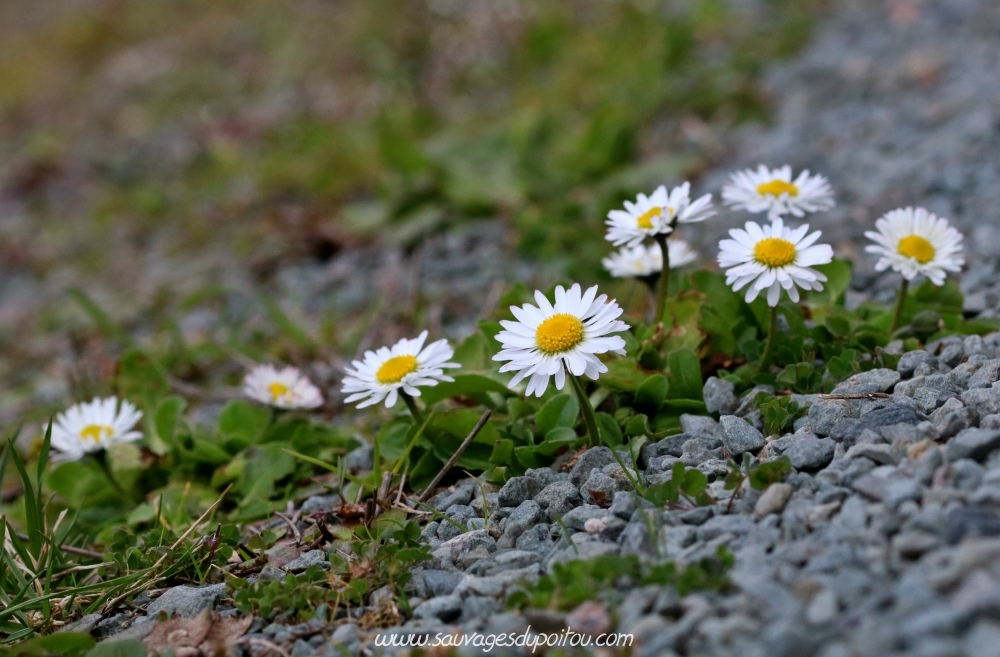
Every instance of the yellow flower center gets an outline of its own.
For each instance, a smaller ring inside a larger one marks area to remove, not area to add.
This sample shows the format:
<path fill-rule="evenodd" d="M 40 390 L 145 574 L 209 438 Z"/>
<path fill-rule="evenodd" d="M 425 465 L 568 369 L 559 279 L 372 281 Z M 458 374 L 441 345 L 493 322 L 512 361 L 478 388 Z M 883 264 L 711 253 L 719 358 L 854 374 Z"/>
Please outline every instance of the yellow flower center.
<path fill-rule="evenodd" d="M 400 382 L 405 376 L 417 370 L 418 362 L 415 356 L 409 355 L 399 355 L 391 358 L 384 362 L 377 371 L 375 376 L 378 382 L 382 384 L 391 384 Z"/>
<path fill-rule="evenodd" d="M 786 193 L 790 196 L 794 197 L 798 195 L 799 191 L 797 185 L 781 180 L 776 179 L 769 182 L 759 184 L 757 190 L 760 195 L 771 195 L 778 198 L 781 194 Z"/>
<path fill-rule="evenodd" d="M 641 215 L 637 219 L 637 225 L 640 229 L 649 230 L 653 228 L 653 219 L 658 218 L 662 216 L 663 209 L 659 207 L 653 207 Z"/>
<path fill-rule="evenodd" d="M 80 437 L 85 440 L 89 440 L 98 445 L 102 440 L 102 432 L 105 439 L 110 438 L 113 433 L 113 428 L 110 426 L 93 424 L 85 426 L 80 432 Z"/>
<path fill-rule="evenodd" d="M 548 318 L 539 325 L 536 331 L 536 344 L 540 351 L 548 355 L 566 352 L 577 346 L 584 339 L 584 325 L 578 318 L 570 314 L 560 313 Z"/>
<path fill-rule="evenodd" d="M 934 259 L 936 251 L 933 245 L 926 238 L 913 234 L 903 238 L 899 241 L 898 248 L 899 253 L 906 257 L 915 259 L 919 264 L 925 264 Z"/>
<path fill-rule="evenodd" d="M 288 393 L 290 389 L 286 384 L 275 382 L 268 385 L 268 389 L 272 397 L 275 401 Z"/>
<path fill-rule="evenodd" d="M 761 240 L 754 246 L 754 256 L 757 262 L 771 268 L 786 266 L 794 261 L 796 257 L 796 249 L 793 243 L 785 239 L 773 237 L 769 237 Z"/>

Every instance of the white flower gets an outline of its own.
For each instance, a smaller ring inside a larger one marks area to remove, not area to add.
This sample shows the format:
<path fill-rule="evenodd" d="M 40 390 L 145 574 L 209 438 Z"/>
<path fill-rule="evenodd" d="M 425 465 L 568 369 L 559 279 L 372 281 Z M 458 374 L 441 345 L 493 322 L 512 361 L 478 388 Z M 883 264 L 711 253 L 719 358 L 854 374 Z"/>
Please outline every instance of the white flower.
<path fill-rule="evenodd" d="M 763 227 L 753 222 L 747 222 L 744 229 L 733 229 L 728 232 L 732 239 L 721 240 L 718 261 L 721 267 L 726 268 L 727 282 L 736 292 L 749 284 L 745 299 L 748 303 L 754 300 L 763 290 L 767 290 L 767 303 L 773 307 L 778 304 L 781 288 L 786 289 L 793 302 L 799 302 L 798 287 L 808 290 L 822 290 L 826 277 L 811 266 L 832 262 L 833 250 L 826 244 L 813 245 L 822 234 L 819 230 L 808 235 L 808 224 L 793 230 L 785 227 L 780 217 L 771 224 Z"/>
<path fill-rule="evenodd" d="M 683 185 L 676 187 L 668 194 L 664 186 L 658 187 L 650 197 L 640 192 L 635 203 L 624 201 L 625 210 L 612 210 L 608 214 L 606 239 L 616 246 L 624 244 L 635 246 L 641 243 L 644 238 L 658 234 L 667 234 L 672 232 L 676 223 L 689 223 L 702 221 L 716 213 L 712 207 L 711 194 L 707 194 L 692 202 L 690 198 L 690 184 L 686 181 Z"/>
<path fill-rule="evenodd" d="M 746 170 L 733 173 L 729 183 L 723 187 L 722 196 L 725 204 L 735 209 L 744 209 L 752 213 L 768 212 L 769 219 L 773 220 L 790 213 L 800 218 L 807 213 L 832 209 L 835 204 L 832 190 L 826 178 L 821 175 L 810 175 L 809 171 L 804 169 L 793 182 L 791 167 L 787 165 L 773 170 L 761 164 L 756 171 Z"/>
<path fill-rule="evenodd" d="M 907 207 L 889 212 L 876 222 L 877 232 L 866 232 L 865 236 L 877 243 L 866 247 L 866 251 L 882 256 L 876 264 L 876 271 L 883 271 L 889 268 L 899 273 L 907 280 L 912 280 L 918 275 L 923 275 L 939 286 L 944 284 L 946 272 L 958 272 L 965 263 L 961 250 L 962 234 L 949 224 L 946 219 L 940 218 L 924 209 Z"/>
<path fill-rule="evenodd" d="M 362 408 L 381 402 L 384 398 L 386 407 L 393 407 L 397 400 L 400 389 L 413 397 L 422 394 L 417 386 L 435 386 L 440 382 L 450 382 L 455 380 L 444 374 L 444 369 L 461 367 L 458 363 L 448 362 L 455 352 L 444 338 L 423 348 L 428 332 L 424 330 L 415 340 L 402 339 L 390 348 L 382 347 L 376 351 L 365 351 L 364 361 L 353 361 L 354 369 L 346 368 L 348 376 L 344 378 L 342 392 L 351 394 L 345 399 L 347 403 L 361 401 L 357 408 Z"/>
<path fill-rule="evenodd" d="M 659 273 L 662 269 L 662 253 L 659 244 L 655 243 L 648 246 L 643 244 L 633 247 L 623 247 L 618 251 L 603 259 L 602 263 L 612 276 L 622 278 L 647 276 Z M 677 239 L 671 239 L 668 243 L 669 264 L 671 268 L 678 268 L 697 260 L 698 254 L 690 248 L 687 242 Z"/>
<path fill-rule="evenodd" d="M 518 321 L 500 321 L 505 330 L 498 333 L 496 338 L 504 347 L 492 360 L 509 361 L 500 368 L 500 372 L 518 371 L 508 386 L 512 388 L 529 376 L 526 394 L 541 396 L 546 390 L 550 377 L 554 376 L 557 389 L 562 390 L 565 384 L 564 365 L 575 376 L 585 375 L 594 380 L 608 368 L 594 355 L 609 352 L 624 355 L 625 340 L 620 337 L 608 335 L 629 329 L 625 323 L 617 319 L 623 311 L 614 300 L 608 301 L 606 295 L 597 296 L 597 286 L 592 287 L 582 294 L 580 284 L 575 284 L 567 291 L 561 286 L 556 286 L 554 306 L 539 290 L 534 294 L 538 307 L 530 304 L 509 308 Z"/>
<path fill-rule="evenodd" d="M 259 365 L 252 368 L 244 380 L 243 389 L 245 394 L 256 401 L 281 409 L 311 409 L 321 406 L 323 402 L 322 395 L 317 387 L 295 367 L 286 367 L 280 370 L 270 365 Z"/>
<path fill-rule="evenodd" d="M 51 446 L 59 452 L 52 457 L 54 461 L 78 460 L 86 454 L 104 449 L 113 443 L 134 441 L 142 437 L 142 433 L 132 430 L 141 418 L 143 414 L 130 402 L 112 397 L 104 399 L 96 398 L 89 402 L 77 404 L 56 416 L 52 426 Z"/>

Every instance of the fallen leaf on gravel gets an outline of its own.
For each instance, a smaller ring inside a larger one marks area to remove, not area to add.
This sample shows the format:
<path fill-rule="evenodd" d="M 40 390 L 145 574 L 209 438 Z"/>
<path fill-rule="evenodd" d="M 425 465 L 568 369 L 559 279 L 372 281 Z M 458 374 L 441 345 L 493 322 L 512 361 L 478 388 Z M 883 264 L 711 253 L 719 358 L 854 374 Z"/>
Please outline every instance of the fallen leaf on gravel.
<path fill-rule="evenodd" d="M 173 648 L 174 657 L 224 657 L 230 653 L 229 648 L 247 631 L 254 617 L 248 615 L 240 618 L 222 617 L 214 610 L 206 609 L 194 618 L 174 618 L 164 621 L 157 621 L 144 641 L 147 648 L 151 653 L 161 655 Z"/>

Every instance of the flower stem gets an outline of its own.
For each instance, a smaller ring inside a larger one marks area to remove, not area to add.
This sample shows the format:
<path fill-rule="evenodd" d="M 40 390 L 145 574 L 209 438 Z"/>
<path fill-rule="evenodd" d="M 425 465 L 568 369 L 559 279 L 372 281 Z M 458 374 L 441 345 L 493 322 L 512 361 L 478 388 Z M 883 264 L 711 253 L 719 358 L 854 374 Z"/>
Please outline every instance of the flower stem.
<path fill-rule="evenodd" d="M 594 410 L 587 395 L 582 381 L 567 370 L 566 375 L 571 381 L 579 401 L 581 412 L 590 437 L 590 443 L 592 447 L 602 442 L 595 415 Z M 636 491 L 642 494 L 646 491 L 641 483 L 622 460 L 616 449 L 616 445 L 606 444 L 611 451 L 612 455 L 625 474 Z"/>
<path fill-rule="evenodd" d="M 666 309 L 666 305 L 669 291 L 669 279 L 670 275 L 669 256 L 669 251 L 667 242 L 668 234 L 656 234 L 654 237 L 661 249 L 662 255 L 662 266 L 659 279 L 657 298 L 656 314 L 654 318 L 656 323 L 662 323 Z"/>
<path fill-rule="evenodd" d="M 890 334 L 894 333 L 899 327 L 901 323 L 908 289 L 909 281 L 904 278 L 901 285 L 895 307 L 893 319 L 890 331 Z"/>
<path fill-rule="evenodd" d="M 567 369 L 566 375 L 570 379 L 579 402 L 580 407 L 588 433 L 590 445 L 592 447 L 600 443 L 600 436 L 593 408 L 587 395 L 582 382 Z"/>
<path fill-rule="evenodd" d="M 114 476 L 107 459 L 107 452 L 103 449 L 93 454 L 95 461 L 97 462 L 105 476 L 111 485 L 122 498 L 128 498 L 128 496 L 117 480 Z"/>
<path fill-rule="evenodd" d="M 418 425 L 422 425 L 424 422 L 423 414 L 418 407 L 414 398 L 405 392 L 400 391 L 400 395 L 404 402 L 407 406 L 414 420 Z"/>
<path fill-rule="evenodd" d="M 761 360 L 761 370 L 765 371 L 770 367 L 773 354 L 773 350 L 777 331 L 777 306 L 771 306 L 770 312 L 769 330 L 764 353 Z"/>

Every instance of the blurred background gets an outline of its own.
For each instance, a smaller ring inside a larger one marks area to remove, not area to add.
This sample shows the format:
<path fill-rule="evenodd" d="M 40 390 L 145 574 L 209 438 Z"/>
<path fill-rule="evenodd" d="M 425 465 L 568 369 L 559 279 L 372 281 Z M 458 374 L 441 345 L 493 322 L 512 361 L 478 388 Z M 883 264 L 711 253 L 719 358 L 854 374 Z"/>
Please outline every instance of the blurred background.
<path fill-rule="evenodd" d="M 742 122 L 767 120 L 769 102 L 756 83 L 764 63 L 794 53 L 808 37 L 814 3 L 791 0 L 765 2 L 691 1 L 369 0 L 85 0 L 73 1 L 6 0 L 0 7 L 0 325 L 3 330 L 0 416 L 7 418 L 98 386 L 124 341 L 176 351 L 176 376 L 200 384 L 227 355 L 300 359 L 322 346 L 345 355 L 422 327 L 461 334 L 495 306 L 509 281 L 548 284 L 565 274 L 595 281 L 605 252 L 602 224 L 607 210 L 651 185 L 698 175 L 718 153 L 717 133 Z"/>
<path fill-rule="evenodd" d="M 43 418 L 72 398 L 103 393 L 122 348 L 135 344 L 159 354 L 177 385 L 193 391 L 237 383 L 247 362 L 277 359 L 314 364 L 312 374 L 333 384 L 341 359 L 427 326 L 433 334 L 462 337 L 501 301 L 514 281 L 537 287 L 568 279 L 605 284 L 628 303 L 642 305 L 642 292 L 630 283 L 611 283 L 600 270 L 605 213 L 638 192 L 691 179 L 694 194 L 715 193 L 735 166 L 790 163 L 827 174 L 838 193 L 838 209 L 816 220 L 843 256 L 858 256 L 857 295 L 891 291 L 896 282 L 873 278 L 856 239 L 879 214 L 900 204 L 922 204 L 967 223 L 976 233 L 973 248 L 993 259 L 1000 250 L 998 218 L 996 37 L 1000 16 L 993 0 L 563 0 L 198 0 L 6 0 L 0 4 L 0 390 L 0 423 Z M 718 235 L 747 218 L 725 212 L 703 230 L 686 232 L 712 266 Z M 986 275 L 981 302 L 992 304 Z"/>

